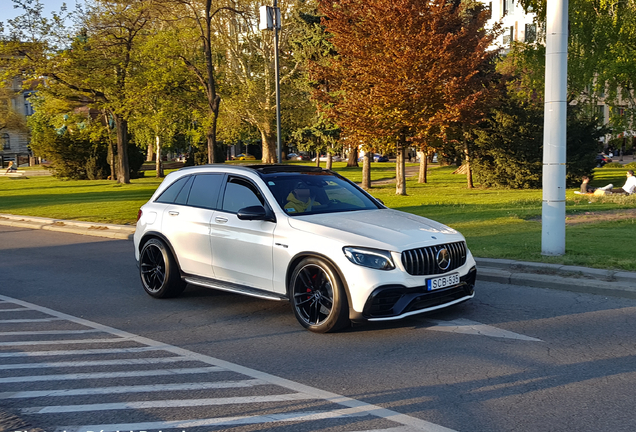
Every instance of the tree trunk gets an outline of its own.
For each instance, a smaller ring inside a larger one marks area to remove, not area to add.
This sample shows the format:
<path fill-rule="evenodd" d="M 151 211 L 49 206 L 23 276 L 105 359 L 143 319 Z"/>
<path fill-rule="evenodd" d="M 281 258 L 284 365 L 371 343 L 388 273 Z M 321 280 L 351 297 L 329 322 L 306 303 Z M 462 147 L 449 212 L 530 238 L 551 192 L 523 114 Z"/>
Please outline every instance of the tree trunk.
<path fill-rule="evenodd" d="M 326 169 L 332 170 L 332 164 L 333 163 L 332 158 L 332 154 L 330 153 L 327 154 Z"/>
<path fill-rule="evenodd" d="M 117 135 L 117 152 L 118 156 L 117 161 L 117 179 L 118 183 L 126 184 L 130 184 L 130 169 L 129 167 L 127 150 L 128 146 L 128 127 L 127 120 L 117 114 L 113 113 Z"/>
<path fill-rule="evenodd" d="M 354 145 L 352 145 L 349 152 L 347 162 L 347 167 L 357 167 L 359 166 L 358 161 L 358 157 L 359 153 L 358 150 L 358 146 Z"/>
<path fill-rule="evenodd" d="M 147 162 L 149 162 L 153 160 L 154 153 L 154 149 L 152 145 L 148 145 L 146 159 Z"/>
<path fill-rule="evenodd" d="M 164 176 L 162 161 L 161 143 L 160 138 L 159 136 L 156 136 L 156 152 L 155 150 L 156 158 L 156 177 L 159 178 L 163 178 Z"/>
<path fill-rule="evenodd" d="M 362 180 L 362 188 L 366 190 L 371 189 L 371 153 L 366 151 L 363 157 Z"/>
<path fill-rule="evenodd" d="M 208 155 L 208 164 L 213 164 L 215 160 L 216 135 L 216 127 L 214 126 L 209 128 L 206 134 L 207 145 Z"/>
<path fill-rule="evenodd" d="M 262 141 L 262 162 L 265 164 L 272 164 L 277 163 L 277 152 L 276 133 L 272 129 L 271 124 L 266 126 L 259 129 L 261 133 Z"/>
<path fill-rule="evenodd" d="M 421 146 L 418 151 L 417 154 L 420 160 L 419 167 L 418 179 L 418 183 L 427 183 L 428 156 L 427 151 L 427 146 Z"/>
<path fill-rule="evenodd" d="M 625 151 L 626 147 L 626 138 L 627 137 L 623 136 L 622 144 L 620 149 L 619 156 L 620 156 L 619 159 L 621 161 L 623 161 L 623 155 Z"/>
<path fill-rule="evenodd" d="M 397 145 L 396 175 L 396 195 L 406 195 L 405 172 L 405 148 L 404 141 L 401 136 L 401 138 Z"/>
<path fill-rule="evenodd" d="M 116 164 L 115 159 L 116 161 L 115 152 L 115 144 L 109 139 L 107 151 L 107 158 L 110 169 L 110 175 L 109 179 L 114 180 L 116 180 Z"/>
<path fill-rule="evenodd" d="M 112 139 L 111 126 L 110 128 L 109 114 L 107 111 L 103 111 L 104 120 L 107 130 L 108 141 L 107 154 L 107 161 L 109 165 L 110 169 L 110 180 L 116 180 L 115 144 Z"/>
<path fill-rule="evenodd" d="M 464 142 L 464 151 L 465 159 L 467 182 L 467 188 L 470 189 L 474 188 L 473 180 L 472 175 L 472 170 L 470 164 L 471 158 L 471 154 L 468 141 L 465 134 L 463 138 Z"/>

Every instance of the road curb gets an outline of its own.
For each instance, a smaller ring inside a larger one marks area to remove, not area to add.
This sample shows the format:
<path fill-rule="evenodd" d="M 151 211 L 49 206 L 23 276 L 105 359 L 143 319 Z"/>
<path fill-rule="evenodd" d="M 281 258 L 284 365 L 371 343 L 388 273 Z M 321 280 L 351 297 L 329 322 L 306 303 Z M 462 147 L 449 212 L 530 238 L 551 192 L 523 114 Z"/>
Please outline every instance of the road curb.
<path fill-rule="evenodd" d="M 481 281 L 552 289 L 630 298 L 636 298 L 636 272 L 631 272 L 554 264 L 527 262 L 505 259 L 475 258 L 478 266 L 477 279 Z M 39 229 L 115 239 L 132 240 L 135 229 L 133 226 L 55 219 L 40 217 L 22 216 L 7 214 L 0 214 L 0 225 L 10 226 L 22 228 Z"/>
<path fill-rule="evenodd" d="M 39 229 L 77 234 L 117 239 L 131 240 L 135 230 L 134 226 L 119 225 L 113 224 L 63 220 L 40 217 L 22 216 L 7 214 L 0 214 L 0 225 L 10 226 L 22 228 Z"/>
<path fill-rule="evenodd" d="M 516 261 L 512 260 L 483 258 L 476 258 L 478 270 L 477 279 L 484 281 L 569 291 L 632 298 L 636 298 L 636 273 L 616 270 L 601 269 L 553 264 Z"/>

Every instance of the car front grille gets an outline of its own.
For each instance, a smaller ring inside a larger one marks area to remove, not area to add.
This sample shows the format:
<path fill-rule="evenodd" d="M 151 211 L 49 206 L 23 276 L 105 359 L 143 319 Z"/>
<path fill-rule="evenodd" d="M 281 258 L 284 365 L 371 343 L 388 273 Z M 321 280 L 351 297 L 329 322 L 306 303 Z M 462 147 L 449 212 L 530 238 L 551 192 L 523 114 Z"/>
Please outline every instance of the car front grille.
<path fill-rule="evenodd" d="M 459 300 L 470 298 L 474 293 L 474 286 L 476 278 L 476 268 L 472 267 L 467 274 L 461 277 L 459 284 L 441 290 L 430 291 L 427 285 L 408 288 L 400 285 L 389 285 L 378 287 L 368 298 L 363 311 L 363 316 L 367 319 L 384 319 L 392 317 L 397 317 L 405 313 L 423 311 L 433 308 L 443 307 Z"/>
<path fill-rule="evenodd" d="M 407 272 L 411 275 L 431 275 L 445 273 L 460 267 L 465 264 L 467 253 L 466 242 L 458 242 L 413 249 L 402 252 L 402 263 Z M 450 263 L 448 268 L 442 269 L 438 262 L 438 254 L 441 249 L 445 249 L 449 252 Z"/>

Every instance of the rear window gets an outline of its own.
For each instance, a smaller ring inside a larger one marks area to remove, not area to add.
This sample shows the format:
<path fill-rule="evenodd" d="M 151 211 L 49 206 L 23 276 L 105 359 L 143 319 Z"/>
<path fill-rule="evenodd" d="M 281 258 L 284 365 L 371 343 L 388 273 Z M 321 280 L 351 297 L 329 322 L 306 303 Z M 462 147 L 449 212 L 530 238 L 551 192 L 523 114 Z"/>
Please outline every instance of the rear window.
<path fill-rule="evenodd" d="M 176 198 L 181 191 L 185 185 L 191 178 L 190 176 L 186 176 L 176 181 L 167 188 L 155 201 L 162 203 L 174 203 Z"/>

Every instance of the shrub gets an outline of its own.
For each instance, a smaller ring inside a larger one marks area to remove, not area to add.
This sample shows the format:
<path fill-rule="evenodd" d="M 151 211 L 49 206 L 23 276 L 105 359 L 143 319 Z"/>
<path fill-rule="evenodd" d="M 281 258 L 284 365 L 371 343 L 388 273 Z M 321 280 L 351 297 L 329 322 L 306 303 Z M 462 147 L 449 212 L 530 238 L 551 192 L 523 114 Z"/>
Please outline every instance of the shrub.
<path fill-rule="evenodd" d="M 625 165 L 623 166 L 627 169 L 636 170 L 636 162 L 632 162 Z"/>
<path fill-rule="evenodd" d="M 144 162 L 146 157 L 143 151 L 131 142 L 129 142 L 128 147 L 128 160 L 130 172 L 130 178 L 138 178 L 143 175 L 139 171 Z"/>
<path fill-rule="evenodd" d="M 605 163 L 604 167 L 613 168 L 622 168 L 623 166 L 621 163 L 617 162 L 610 162 L 606 164 Z"/>
<path fill-rule="evenodd" d="M 106 154 L 102 152 L 101 154 L 97 155 L 90 156 L 86 162 L 85 167 L 86 175 L 89 180 L 95 180 L 106 179 L 110 168 L 107 162 Z"/>
<path fill-rule="evenodd" d="M 516 188 L 541 188 L 543 165 L 543 108 L 537 105 L 527 104 L 509 98 L 501 102 L 500 106 L 493 111 L 481 129 L 476 131 L 475 150 L 472 164 L 476 181 L 485 186 L 494 186 Z M 569 186 L 579 185 L 581 176 L 591 174 L 596 164 L 597 144 L 598 139 L 605 131 L 594 121 L 581 116 L 577 108 L 569 106 L 568 111 L 567 150 L 567 168 L 566 181 Z"/>

